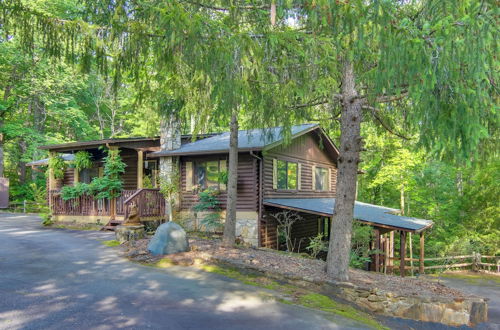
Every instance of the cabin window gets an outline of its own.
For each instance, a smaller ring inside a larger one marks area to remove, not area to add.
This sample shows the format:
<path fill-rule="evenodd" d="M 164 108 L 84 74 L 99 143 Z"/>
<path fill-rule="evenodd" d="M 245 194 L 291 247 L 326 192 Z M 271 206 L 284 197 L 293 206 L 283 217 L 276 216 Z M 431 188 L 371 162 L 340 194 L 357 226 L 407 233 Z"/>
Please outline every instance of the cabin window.
<path fill-rule="evenodd" d="M 315 185 L 314 189 L 320 191 L 325 191 L 329 190 L 329 182 L 330 184 L 329 175 L 329 169 L 321 167 L 315 167 L 314 170 L 314 177 Z"/>
<path fill-rule="evenodd" d="M 78 177 L 79 177 L 79 182 L 83 183 L 87 183 L 87 184 L 91 182 L 93 178 L 98 177 L 99 177 L 99 169 L 97 168 L 87 168 L 89 169 L 84 169 L 80 170 Z"/>
<path fill-rule="evenodd" d="M 222 190 L 226 190 L 226 185 L 222 182 L 220 182 L 221 173 L 226 170 L 226 160 L 211 160 L 213 161 L 196 162 L 194 172 L 194 177 L 195 185 L 200 189 L 205 189 L 209 188 Z M 190 177 L 189 172 L 186 178 Z"/>
<path fill-rule="evenodd" d="M 277 160 L 276 165 L 277 189 L 288 190 L 296 190 L 298 181 L 298 164 L 295 162 L 290 162 L 281 160 Z"/>

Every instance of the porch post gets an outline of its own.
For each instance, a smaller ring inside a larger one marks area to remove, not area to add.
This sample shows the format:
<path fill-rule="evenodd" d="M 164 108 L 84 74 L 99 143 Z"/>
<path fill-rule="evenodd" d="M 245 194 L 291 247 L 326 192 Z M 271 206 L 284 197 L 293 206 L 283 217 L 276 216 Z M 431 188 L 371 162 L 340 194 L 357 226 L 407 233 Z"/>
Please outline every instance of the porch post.
<path fill-rule="evenodd" d="M 111 200 L 110 198 L 110 220 L 115 220 L 116 218 L 116 198 L 112 198 Z M 111 150 L 118 150 L 118 147 L 116 146 L 109 146 L 107 147 Z"/>
<path fill-rule="evenodd" d="M 54 189 L 55 183 L 54 170 L 50 168 L 49 167 L 48 188 L 48 204 L 50 213 L 52 214 L 53 206 L 52 195 L 51 191 Z M 49 154 L 49 159 L 55 157 L 56 152 L 50 151 Z"/>
<path fill-rule="evenodd" d="M 390 267 L 389 269 L 389 273 L 392 274 L 394 273 L 394 235 L 394 231 L 392 230 L 389 235 L 389 261 L 388 263 Z"/>
<path fill-rule="evenodd" d="M 423 274 L 425 273 L 424 262 L 424 244 L 425 238 L 424 239 L 424 234 L 423 230 L 420 234 L 420 246 L 419 265 L 419 274 Z"/>
<path fill-rule="evenodd" d="M 76 185 L 79 181 L 79 170 L 76 168 L 73 169 L 74 173 L 74 176 L 73 185 Z"/>
<path fill-rule="evenodd" d="M 379 272 L 380 260 L 380 255 L 378 250 L 380 250 L 380 230 L 378 229 L 374 229 L 375 241 L 375 248 L 376 252 L 375 257 L 375 271 L 378 272 Z"/>
<path fill-rule="evenodd" d="M 405 276 L 405 263 L 406 245 L 406 232 L 404 231 L 400 231 L 400 276 L 403 277 Z"/>
<path fill-rule="evenodd" d="M 137 150 L 137 156 L 138 154 L 137 161 L 137 189 L 142 189 L 143 187 L 143 176 L 144 168 L 143 170 L 144 162 L 144 154 L 142 150 Z"/>

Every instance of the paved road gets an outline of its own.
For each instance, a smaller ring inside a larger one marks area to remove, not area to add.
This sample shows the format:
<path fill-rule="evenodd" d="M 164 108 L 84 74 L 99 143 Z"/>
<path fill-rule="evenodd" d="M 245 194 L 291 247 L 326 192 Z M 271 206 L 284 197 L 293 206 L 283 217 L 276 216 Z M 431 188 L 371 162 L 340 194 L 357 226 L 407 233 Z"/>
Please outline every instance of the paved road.
<path fill-rule="evenodd" d="M 43 228 L 39 224 L 39 219 L 33 216 L 0 214 L 0 329 L 104 329 L 123 328 L 146 329 L 258 329 L 262 328 L 285 329 L 300 329 L 359 328 L 363 326 L 351 320 L 291 305 L 280 304 L 269 298 L 270 293 L 217 275 L 182 267 L 176 267 L 163 270 L 133 264 L 117 256 L 117 249 L 104 246 L 99 241 L 113 239 L 113 233 L 75 231 Z"/>
<path fill-rule="evenodd" d="M 488 298 L 488 323 L 480 326 L 486 329 L 496 329 L 500 330 L 500 287 L 496 281 L 485 279 L 475 279 L 471 280 L 449 277 L 441 277 L 440 280 L 445 284 L 450 287 L 482 297 Z"/>

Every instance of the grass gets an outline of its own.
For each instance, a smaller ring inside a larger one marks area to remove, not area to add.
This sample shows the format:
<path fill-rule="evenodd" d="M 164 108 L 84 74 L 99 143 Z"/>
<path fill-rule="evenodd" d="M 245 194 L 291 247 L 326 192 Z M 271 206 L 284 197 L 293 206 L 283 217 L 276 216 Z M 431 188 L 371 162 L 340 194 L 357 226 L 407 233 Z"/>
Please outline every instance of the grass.
<path fill-rule="evenodd" d="M 105 241 L 100 242 L 104 245 L 109 246 L 107 247 L 112 247 L 119 246 L 120 244 L 120 242 L 116 240 L 108 240 L 106 241 Z"/>
<path fill-rule="evenodd" d="M 492 281 L 500 285 L 500 276 L 492 274 L 477 272 L 479 273 L 467 272 L 446 272 L 448 273 L 433 274 L 430 276 L 436 277 L 440 277 L 465 280 L 467 282 L 471 284 L 479 284 L 483 281 Z"/>
<path fill-rule="evenodd" d="M 245 284 L 259 287 L 275 291 L 282 294 L 286 295 L 288 299 L 278 299 L 280 303 L 300 305 L 305 307 L 339 315 L 351 319 L 355 320 L 364 324 L 371 328 L 378 329 L 387 329 L 369 314 L 362 311 L 358 310 L 351 306 L 346 304 L 340 303 L 327 296 L 312 292 L 305 289 L 288 284 L 284 284 L 266 277 L 253 274 L 246 274 L 235 268 L 223 267 L 216 265 L 203 265 L 199 267 L 205 271 L 222 275 L 234 279 L 238 280 Z"/>

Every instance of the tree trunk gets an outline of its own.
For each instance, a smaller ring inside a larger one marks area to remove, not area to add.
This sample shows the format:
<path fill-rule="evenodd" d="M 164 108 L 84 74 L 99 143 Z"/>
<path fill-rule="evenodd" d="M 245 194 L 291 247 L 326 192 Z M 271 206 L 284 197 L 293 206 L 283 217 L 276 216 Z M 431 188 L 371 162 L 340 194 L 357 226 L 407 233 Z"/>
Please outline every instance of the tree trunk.
<path fill-rule="evenodd" d="M 223 242 L 225 246 L 231 246 L 235 244 L 236 228 L 236 217 L 237 195 L 237 183 L 238 173 L 237 169 L 238 165 L 238 112 L 236 107 L 231 116 L 230 129 L 230 141 L 228 174 L 227 197 L 227 205 L 226 218 L 224 227 Z"/>
<path fill-rule="evenodd" d="M 340 141 L 340 155 L 338 161 L 338 172 L 336 200 L 332 221 L 331 234 L 331 240 L 329 246 L 327 261 L 327 274 L 337 281 L 347 281 L 349 278 L 348 271 L 351 246 L 351 237 L 354 205 L 355 201 L 357 175 L 360 151 L 362 144 L 360 133 L 360 127 L 362 116 L 362 101 L 356 96 L 358 96 L 355 86 L 355 78 L 352 63 L 346 60 L 343 67 L 342 86 L 341 136 Z"/>
<path fill-rule="evenodd" d="M 18 164 L 19 184 L 25 184 L 26 182 L 26 163 L 22 159 L 26 153 L 27 152 L 27 148 L 26 141 L 22 140 L 20 141 L 19 142 L 19 147 L 20 153 L 21 155 Z"/>

